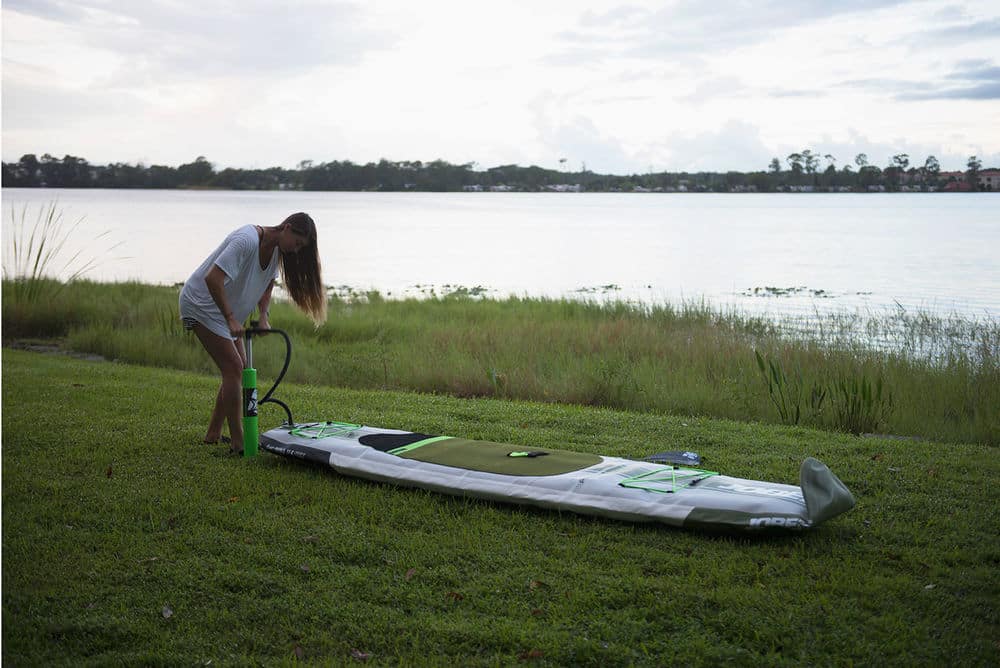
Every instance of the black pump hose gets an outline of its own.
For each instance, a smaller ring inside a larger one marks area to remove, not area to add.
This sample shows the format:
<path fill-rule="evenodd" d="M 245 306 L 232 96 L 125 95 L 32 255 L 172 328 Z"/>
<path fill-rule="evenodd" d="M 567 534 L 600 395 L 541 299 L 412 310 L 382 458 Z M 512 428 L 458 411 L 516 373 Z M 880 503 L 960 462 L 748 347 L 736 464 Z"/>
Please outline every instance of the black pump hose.
<path fill-rule="evenodd" d="M 284 339 L 286 346 L 286 351 L 284 363 L 281 371 L 271 387 L 261 400 L 258 401 L 258 405 L 266 403 L 275 403 L 283 408 L 287 416 L 287 423 L 290 427 L 295 425 L 291 411 L 287 404 L 279 400 L 271 397 L 282 380 L 286 373 L 290 364 L 292 349 L 290 338 L 285 331 L 278 329 L 263 329 L 255 327 L 251 327 L 245 330 L 245 336 L 249 342 L 250 336 L 275 333 L 281 335 Z"/>

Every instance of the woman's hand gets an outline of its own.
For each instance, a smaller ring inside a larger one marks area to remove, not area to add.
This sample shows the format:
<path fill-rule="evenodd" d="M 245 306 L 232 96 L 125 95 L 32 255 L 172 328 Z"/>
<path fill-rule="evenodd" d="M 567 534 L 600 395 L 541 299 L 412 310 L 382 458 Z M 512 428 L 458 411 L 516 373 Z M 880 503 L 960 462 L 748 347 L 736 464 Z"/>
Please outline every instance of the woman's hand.
<path fill-rule="evenodd" d="M 230 314 L 227 318 L 227 325 L 229 329 L 231 336 L 235 337 L 239 337 L 243 335 L 244 331 L 243 325 Z"/>
<path fill-rule="evenodd" d="M 232 336 L 237 338 L 243 335 L 244 331 L 242 323 L 236 320 L 228 304 L 224 288 L 226 275 L 218 265 L 213 265 L 211 269 L 207 272 L 204 278 L 206 286 L 213 300 L 219 309 L 226 321 L 227 326 Z"/>
<path fill-rule="evenodd" d="M 268 330 L 271 328 L 269 323 L 268 314 L 265 312 L 261 313 L 257 328 L 263 330 Z"/>

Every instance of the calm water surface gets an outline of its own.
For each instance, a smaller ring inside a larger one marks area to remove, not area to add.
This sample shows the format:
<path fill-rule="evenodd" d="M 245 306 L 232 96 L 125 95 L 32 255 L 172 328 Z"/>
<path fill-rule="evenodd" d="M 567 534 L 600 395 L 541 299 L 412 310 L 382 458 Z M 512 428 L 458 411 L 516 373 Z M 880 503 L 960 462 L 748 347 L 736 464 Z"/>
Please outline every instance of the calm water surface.
<path fill-rule="evenodd" d="M 27 204 L 31 221 L 41 206 L 56 199 L 68 222 L 84 218 L 64 252 L 100 258 L 99 265 L 86 276 L 98 280 L 134 280 L 166 284 L 181 283 L 230 230 L 242 224 L 274 225 L 293 211 L 308 211 L 318 223 L 325 282 L 358 290 L 375 289 L 395 297 L 482 286 L 492 295 L 611 297 L 653 303 L 706 300 L 713 305 L 775 315 L 813 314 L 835 310 L 910 309 L 991 319 L 1000 312 L 1000 194 L 647 194 L 337 193 L 118 190 L 3 189 L 5 264 L 11 232 L 11 206 L 18 213 Z M 94 237 L 106 230 L 111 233 L 97 244 Z M 107 240 L 123 244 L 109 253 Z"/>

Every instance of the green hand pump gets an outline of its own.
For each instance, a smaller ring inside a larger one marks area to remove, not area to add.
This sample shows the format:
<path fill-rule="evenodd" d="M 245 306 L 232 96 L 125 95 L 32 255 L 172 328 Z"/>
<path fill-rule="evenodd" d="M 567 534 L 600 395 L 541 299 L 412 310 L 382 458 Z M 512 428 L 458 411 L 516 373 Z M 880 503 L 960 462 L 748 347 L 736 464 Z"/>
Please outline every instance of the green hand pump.
<path fill-rule="evenodd" d="M 294 421 L 289 407 L 281 401 L 271 397 L 287 371 L 291 356 L 291 342 L 286 332 L 276 329 L 261 329 L 257 327 L 258 321 L 251 321 L 251 326 L 244 331 L 247 362 L 242 374 L 243 404 L 243 429 L 244 435 L 243 452 L 245 458 L 255 457 L 259 451 L 259 433 L 258 406 L 265 403 L 275 403 L 284 408 L 287 418 L 286 424 L 294 427 Z M 253 361 L 253 336 L 275 333 L 285 338 L 286 354 L 283 367 L 274 384 L 266 394 L 262 400 L 258 401 L 257 382 L 257 373 Z"/>

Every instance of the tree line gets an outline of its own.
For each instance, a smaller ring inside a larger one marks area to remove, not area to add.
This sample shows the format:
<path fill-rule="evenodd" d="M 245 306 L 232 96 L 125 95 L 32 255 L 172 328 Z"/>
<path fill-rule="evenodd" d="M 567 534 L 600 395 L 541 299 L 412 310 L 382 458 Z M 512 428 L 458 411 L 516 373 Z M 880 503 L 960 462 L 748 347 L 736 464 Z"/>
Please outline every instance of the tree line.
<path fill-rule="evenodd" d="M 939 161 L 934 155 L 929 155 L 921 166 L 911 166 L 910 157 L 906 152 L 893 155 L 889 164 L 882 168 L 870 163 L 867 153 L 859 153 L 854 156 L 853 165 L 847 162 L 838 170 L 836 166 L 837 160 L 832 154 L 821 155 L 808 149 L 787 155 L 788 172 L 783 172 L 779 158 L 772 158 L 767 171 L 772 175 L 787 174 L 791 185 L 810 185 L 818 187 L 853 187 L 867 190 L 876 187 L 892 190 L 897 190 L 907 187 L 920 189 L 935 188 L 951 183 L 967 186 L 959 190 L 980 190 L 979 173 L 982 169 L 982 163 L 976 155 L 968 158 L 966 171 L 942 174 Z M 820 169 L 825 161 L 825 169 Z"/>
<path fill-rule="evenodd" d="M 2 163 L 2 186 L 7 187 L 115 188 L 205 188 L 249 190 L 368 191 L 448 191 L 501 189 L 532 192 L 559 188 L 572 183 L 577 190 L 612 192 L 661 191 L 733 192 L 828 191 L 971 190 L 986 189 L 978 183 L 982 164 L 975 155 L 969 158 L 965 172 L 942 173 L 937 157 L 929 155 L 921 166 L 911 166 L 908 154 L 896 154 L 885 168 L 872 164 L 863 152 L 838 168 L 836 158 L 829 154 L 821 155 L 808 149 L 788 155 L 783 162 L 775 156 L 765 170 L 753 172 L 667 172 L 624 175 L 600 174 L 587 170 L 585 165 L 575 172 L 531 166 L 505 165 L 477 171 L 475 163 L 453 164 L 439 159 L 431 162 L 383 160 L 361 164 L 348 161 L 321 162 L 301 161 L 296 168 L 239 169 L 230 167 L 219 171 L 203 156 L 177 167 L 120 163 L 95 165 L 80 157 L 25 154 L 15 163 Z"/>

